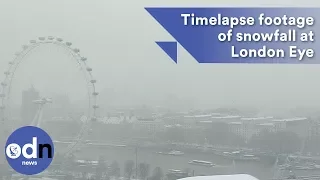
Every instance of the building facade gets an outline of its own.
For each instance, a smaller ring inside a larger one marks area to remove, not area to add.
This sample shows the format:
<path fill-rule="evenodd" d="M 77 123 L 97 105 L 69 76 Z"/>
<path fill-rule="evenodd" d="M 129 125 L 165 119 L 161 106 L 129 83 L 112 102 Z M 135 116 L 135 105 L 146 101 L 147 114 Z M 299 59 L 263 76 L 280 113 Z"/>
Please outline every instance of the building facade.
<path fill-rule="evenodd" d="M 273 117 L 256 117 L 252 118 L 241 118 L 237 121 L 228 123 L 230 132 L 242 137 L 246 140 L 250 140 L 252 136 L 257 134 L 263 130 L 267 129 L 265 130 L 273 131 L 274 125 L 269 123 L 271 122 L 269 121 L 273 119 Z"/>
<path fill-rule="evenodd" d="M 288 131 L 296 133 L 299 137 L 304 138 L 306 138 L 310 133 L 311 122 L 309 118 L 303 117 L 300 117 L 296 118 L 280 119 L 276 119 L 272 121 L 275 125 L 276 129 L 276 131 Z"/>
<path fill-rule="evenodd" d="M 147 118 L 139 118 L 138 120 L 133 123 L 133 128 L 136 130 L 145 130 L 149 132 L 155 132 L 153 133 L 165 131 L 165 127 L 164 123 L 160 120 L 159 119 Z"/>
<path fill-rule="evenodd" d="M 286 131 L 292 132 L 297 134 L 300 138 L 305 138 L 311 134 L 320 134 L 320 127 L 315 125 L 313 125 L 309 122 L 312 122 L 307 118 L 298 118 L 278 119 L 274 119 L 270 117 L 265 117 L 267 118 L 242 118 L 238 121 L 233 122 L 229 122 L 228 124 L 230 132 L 231 132 L 248 140 L 254 135 L 256 135 L 263 131 L 275 132 Z"/>

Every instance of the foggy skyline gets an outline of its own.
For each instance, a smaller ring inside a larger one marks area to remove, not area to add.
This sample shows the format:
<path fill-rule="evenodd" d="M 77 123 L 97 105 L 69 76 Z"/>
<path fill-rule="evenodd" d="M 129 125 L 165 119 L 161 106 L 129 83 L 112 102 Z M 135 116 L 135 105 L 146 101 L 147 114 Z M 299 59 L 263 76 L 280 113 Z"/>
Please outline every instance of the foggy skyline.
<path fill-rule="evenodd" d="M 275 0 L 268 3 L 253 1 L 243 1 L 239 2 L 231 1 L 227 4 L 215 3 L 207 0 L 198 2 L 188 1 L 139 1 L 128 5 L 121 1 L 105 1 L 99 0 L 91 1 L 77 0 L 61 1 L 46 1 L 34 0 L 32 1 L 2 1 L 4 5 L 0 7 L 0 20 L 3 26 L 0 30 L 1 42 L 0 57 L 0 80 L 4 77 L 3 73 L 7 68 L 8 62 L 14 58 L 14 53 L 21 49 L 22 45 L 27 44 L 32 39 L 36 39 L 40 36 L 57 36 L 73 43 L 73 47 L 79 48 L 81 55 L 87 57 L 89 66 L 93 68 L 93 74 L 97 81 L 97 90 L 102 94 L 98 102 L 102 105 L 109 101 L 125 105 L 136 104 L 164 105 L 167 96 L 172 95 L 195 102 L 196 107 L 208 108 L 224 106 L 265 108 L 307 106 L 316 107 L 320 105 L 320 87 L 317 80 L 320 75 L 320 65 L 270 65 L 262 64 L 258 65 L 248 64 L 198 64 L 186 51 L 179 47 L 179 57 L 178 64 L 174 64 L 170 59 L 154 42 L 158 40 L 170 40 L 174 39 L 142 8 L 146 6 L 157 6 L 166 4 L 170 6 L 189 6 L 194 5 L 201 6 L 236 5 L 246 6 L 245 2 L 251 6 L 258 5 L 277 5 Z M 86 98 L 87 91 L 85 82 L 76 62 L 61 48 L 50 45 L 46 45 L 31 53 L 23 62 L 16 72 L 11 95 L 16 104 L 20 102 L 21 91 L 27 89 L 32 84 L 44 95 L 55 93 L 68 94 L 73 101 L 80 101 Z M 302 1 L 282 1 L 280 5 L 301 5 Z M 316 5 L 317 1 L 304 1 L 303 6 Z"/>

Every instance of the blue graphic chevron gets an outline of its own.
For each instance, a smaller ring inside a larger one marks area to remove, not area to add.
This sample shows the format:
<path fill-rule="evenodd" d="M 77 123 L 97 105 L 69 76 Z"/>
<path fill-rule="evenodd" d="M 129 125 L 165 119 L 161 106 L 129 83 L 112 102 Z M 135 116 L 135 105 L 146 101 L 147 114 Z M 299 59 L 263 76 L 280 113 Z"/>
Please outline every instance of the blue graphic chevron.
<path fill-rule="evenodd" d="M 178 57 L 177 50 L 177 42 L 173 41 L 157 41 L 156 44 L 171 58 L 176 64 L 177 62 L 177 58 L 178 60 L 177 55 Z"/>

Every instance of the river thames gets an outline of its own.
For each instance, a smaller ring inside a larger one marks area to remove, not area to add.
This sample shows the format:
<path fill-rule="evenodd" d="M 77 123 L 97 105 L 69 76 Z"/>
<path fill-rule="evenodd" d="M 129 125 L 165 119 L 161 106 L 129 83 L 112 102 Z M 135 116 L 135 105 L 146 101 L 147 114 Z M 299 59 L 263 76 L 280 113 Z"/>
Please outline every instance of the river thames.
<path fill-rule="evenodd" d="M 103 156 L 109 164 L 116 160 L 119 164 L 122 171 L 126 160 L 131 160 L 135 161 L 137 157 L 138 163 L 144 162 L 150 164 L 150 173 L 156 167 L 161 167 L 165 173 L 169 169 L 176 169 L 183 170 L 187 169 L 196 174 L 194 175 L 206 175 L 229 174 L 233 174 L 240 173 L 249 174 L 254 176 L 260 179 L 269 179 L 273 178 L 274 168 L 269 165 L 264 165 L 260 163 L 254 162 L 234 162 L 212 154 L 204 153 L 186 153 L 182 156 L 172 156 L 157 154 L 156 151 L 144 148 L 137 151 L 137 155 L 136 157 L 136 153 L 135 148 L 127 147 L 112 147 L 104 148 L 82 147 L 80 152 L 77 152 L 76 155 L 78 159 L 89 160 L 97 160 L 99 156 Z M 192 160 L 198 160 L 209 161 L 221 167 L 210 167 L 196 166 L 187 163 Z"/>
<path fill-rule="evenodd" d="M 126 147 L 105 147 L 101 148 L 90 146 L 84 146 L 86 147 L 81 147 L 79 152 L 75 153 L 77 159 L 88 160 L 98 160 L 99 156 L 103 156 L 109 165 L 114 161 L 118 162 L 121 169 L 121 175 L 123 175 L 123 171 L 126 160 L 131 160 L 135 161 L 137 157 L 138 163 L 144 162 L 150 164 L 150 175 L 155 167 L 161 167 L 165 173 L 170 169 L 186 170 L 187 168 L 192 173 L 193 171 L 195 175 L 207 175 L 230 174 L 249 174 L 254 176 L 261 180 L 268 180 L 273 178 L 277 168 L 270 164 L 269 165 L 258 162 L 232 162 L 234 161 L 210 153 L 196 152 L 185 152 L 185 154 L 181 156 L 173 156 L 157 154 L 157 152 L 162 150 L 157 150 L 146 148 L 138 148 L 137 155 L 134 147 L 124 146 Z M 206 167 L 187 164 L 192 160 L 198 160 L 209 161 L 221 167 Z M 320 175 L 320 170 L 308 171 L 299 171 L 294 173 L 298 176 L 317 175 Z M 64 153 L 67 145 L 55 145 L 55 153 Z"/>

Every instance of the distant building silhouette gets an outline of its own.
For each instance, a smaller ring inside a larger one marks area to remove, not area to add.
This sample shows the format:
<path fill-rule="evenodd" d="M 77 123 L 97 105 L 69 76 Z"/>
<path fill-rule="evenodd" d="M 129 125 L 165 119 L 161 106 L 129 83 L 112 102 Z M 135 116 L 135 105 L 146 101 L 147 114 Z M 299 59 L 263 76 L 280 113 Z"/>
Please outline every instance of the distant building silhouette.
<path fill-rule="evenodd" d="M 38 106 L 37 105 L 33 103 L 33 101 L 39 98 L 39 92 L 35 90 L 35 89 L 32 85 L 29 89 L 22 92 L 21 112 L 21 116 L 22 122 L 24 125 L 30 124 L 32 121 L 37 111 Z"/>

